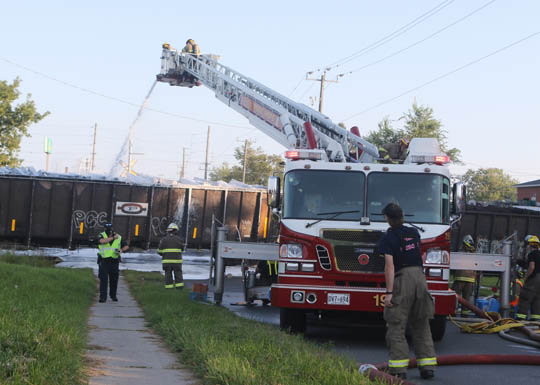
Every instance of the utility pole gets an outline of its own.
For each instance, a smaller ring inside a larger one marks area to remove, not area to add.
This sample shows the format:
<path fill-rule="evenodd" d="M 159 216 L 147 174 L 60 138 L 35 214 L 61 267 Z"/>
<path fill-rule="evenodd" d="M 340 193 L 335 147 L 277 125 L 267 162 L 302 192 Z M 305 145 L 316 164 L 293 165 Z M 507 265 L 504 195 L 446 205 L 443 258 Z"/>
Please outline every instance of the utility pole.
<path fill-rule="evenodd" d="M 93 172 L 95 167 L 95 163 L 96 147 L 96 140 L 97 128 L 97 124 L 96 122 L 94 126 L 93 145 L 91 163 L 91 171 Z"/>
<path fill-rule="evenodd" d="M 245 140 L 244 153 L 243 166 L 242 183 L 246 183 L 245 182 L 246 171 L 247 159 L 248 141 L 249 140 Z"/>
<path fill-rule="evenodd" d="M 326 78 L 326 74 L 330 69 L 331 68 L 328 68 L 324 69 L 320 78 L 309 78 L 307 77 L 313 73 L 313 71 L 306 74 L 306 80 L 320 81 L 320 86 L 319 107 L 319 112 L 321 112 L 322 114 L 324 99 L 324 91 L 325 83 L 328 82 L 337 83 L 338 81 L 338 77 L 334 80 L 327 80 Z"/>
<path fill-rule="evenodd" d="M 132 162 L 132 143 L 131 138 L 129 138 L 128 149 L 128 153 L 127 170 L 127 174 L 128 178 L 131 173 L 132 169 L 131 170 Z"/>
<path fill-rule="evenodd" d="M 48 171 L 49 169 L 49 165 L 50 155 L 52 151 L 52 142 L 50 138 L 46 136 L 44 139 L 44 152 L 46 155 L 46 162 L 45 171 Z"/>
<path fill-rule="evenodd" d="M 206 151 L 205 161 L 204 170 L 204 178 L 205 182 L 207 180 L 208 162 L 209 153 L 210 135 L 210 126 L 208 126 L 207 138 Z"/>
<path fill-rule="evenodd" d="M 186 155 L 186 147 L 183 147 L 183 151 L 182 164 L 181 169 L 180 178 L 184 178 L 185 174 Z"/>

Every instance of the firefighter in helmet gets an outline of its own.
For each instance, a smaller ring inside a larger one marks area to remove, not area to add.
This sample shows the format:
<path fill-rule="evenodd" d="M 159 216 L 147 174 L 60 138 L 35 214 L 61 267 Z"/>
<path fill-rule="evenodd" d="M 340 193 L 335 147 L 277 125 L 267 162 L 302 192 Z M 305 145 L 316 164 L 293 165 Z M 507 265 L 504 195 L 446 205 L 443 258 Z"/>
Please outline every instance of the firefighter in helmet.
<path fill-rule="evenodd" d="M 392 142 L 383 144 L 379 149 L 380 156 L 382 163 L 402 163 L 406 158 L 408 154 L 408 147 L 410 143 L 409 139 L 403 136 L 398 143 Z"/>
<path fill-rule="evenodd" d="M 200 51 L 199 46 L 195 43 L 193 39 L 188 39 L 185 46 L 182 50 L 182 52 L 192 54 L 198 56 L 200 55 Z"/>
<path fill-rule="evenodd" d="M 524 279 L 525 281 L 524 285 L 520 292 L 519 302 L 516 314 L 516 319 L 525 320 L 530 309 L 530 321 L 540 321 L 540 249 L 539 251 L 540 241 L 537 236 L 532 236 L 527 240 L 531 250 L 527 256 L 527 261 L 528 265 L 527 272 Z"/>
<path fill-rule="evenodd" d="M 170 223 L 167 228 L 167 235 L 161 239 L 157 250 L 159 255 L 162 256 L 162 267 L 165 273 L 165 289 L 183 289 L 184 285 L 182 271 L 182 255 L 184 243 L 178 234 L 178 225 L 174 223 Z"/>
<path fill-rule="evenodd" d="M 472 270 L 455 270 L 454 283 L 452 289 L 463 298 L 469 302 L 473 292 L 474 285 L 476 280 L 476 272 Z M 475 249 L 473 237 L 470 235 L 466 235 L 463 239 L 462 243 L 464 251 L 468 253 L 473 253 L 476 251 Z M 467 309 L 463 309 L 461 312 L 461 316 L 467 316 L 471 314 L 471 311 Z"/>

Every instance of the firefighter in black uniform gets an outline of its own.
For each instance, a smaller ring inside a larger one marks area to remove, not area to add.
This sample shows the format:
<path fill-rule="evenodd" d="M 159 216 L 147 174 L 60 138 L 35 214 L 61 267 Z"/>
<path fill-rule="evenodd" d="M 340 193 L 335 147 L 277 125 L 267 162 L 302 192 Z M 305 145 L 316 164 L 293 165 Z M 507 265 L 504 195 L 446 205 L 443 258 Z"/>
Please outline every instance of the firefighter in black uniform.
<path fill-rule="evenodd" d="M 100 282 L 100 297 L 99 302 L 106 302 L 107 296 L 107 289 L 109 285 L 109 293 L 110 297 L 114 302 L 118 301 L 117 296 L 117 288 L 119 276 L 119 264 L 121 261 L 120 253 L 127 251 L 129 247 L 126 241 L 124 241 L 120 235 L 114 232 L 111 223 L 104 223 L 104 232 L 99 235 L 98 242 L 98 261 L 99 268 L 98 275 Z"/>
<path fill-rule="evenodd" d="M 171 223 L 167 228 L 167 235 L 163 238 L 162 238 L 158 247 L 158 252 L 162 257 L 162 266 L 165 273 L 165 289 L 183 289 L 184 285 L 182 271 L 182 248 L 184 243 L 178 235 L 178 227 L 175 223 Z"/>
<path fill-rule="evenodd" d="M 429 321 L 434 316 L 434 302 L 428 291 L 422 264 L 420 236 L 415 228 L 403 226 L 403 213 L 401 207 L 394 203 L 390 203 L 382 211 L 390 227 L 378 244 L 378 252 L 385 257 L 385 269 L 386 293 L 384 301 L 384 316 L 387 326 L 386 342 L 389 349 L 389 373 L 405 380 L 409 361 L 409 351 L 405 333 L 407 324 L 410 324 L 415 353 L 421 377 L 425 379 L 432 378 L 437 364 Z"/>

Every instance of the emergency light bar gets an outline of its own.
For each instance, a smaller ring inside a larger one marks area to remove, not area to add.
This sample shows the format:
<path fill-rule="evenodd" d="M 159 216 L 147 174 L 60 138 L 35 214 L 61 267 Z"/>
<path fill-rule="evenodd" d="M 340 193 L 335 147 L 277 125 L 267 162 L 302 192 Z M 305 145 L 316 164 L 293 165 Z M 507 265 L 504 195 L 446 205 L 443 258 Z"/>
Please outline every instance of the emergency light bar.
<path fill-rule="evenodd" d="M 312 160 L 322 160 L 322 154 L 320 151 L 298 150 L 291 150 L 285 152 L 285 158 L 292 160 L 301 160 L 305 159 Z"/>
<path fill-rule="evenodd" d="M 439 165 L 446 164 L 444 163 L 449 163 L 450 161 L 449 157 L 445 155 L 412 155 L 411 158 L 411 163 L 419 163 L 417 164 L 426 163 L 433 163 Z"/>

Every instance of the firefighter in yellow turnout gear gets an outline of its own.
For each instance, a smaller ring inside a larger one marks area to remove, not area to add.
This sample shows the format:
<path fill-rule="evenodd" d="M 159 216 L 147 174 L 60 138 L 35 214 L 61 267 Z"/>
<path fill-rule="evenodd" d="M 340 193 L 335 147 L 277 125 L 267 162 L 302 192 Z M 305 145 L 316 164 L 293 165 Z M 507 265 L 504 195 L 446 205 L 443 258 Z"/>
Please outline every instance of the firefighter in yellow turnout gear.
<path fill-rule="evenodd" d="M 525 281 L 523 288 L 521 289 L 518 306 L 516 314 L 516 318 L 520 320 L 526 320 L 529 310 L 531 311 L 530 318 L 531 321 L 540 321 L 540 249 L 539 251 L 540 241 L 537 236 L 533 236 L 528 239 L 529 246 L 532 248 L 527 257 L 528 269 L 524 279 Z"/>
<path fill-rule="evenodd" d="M 384 270 L 386 286 L 386 293 L 384 301 L 384 316 L 387 326 L 386 342 L 389 349 L 389 373 L 399 378 L 405 379 L 409 362 L 409 349 L 405 334 L 407 326 L 409 323 L 418 367 L 422 378 L 427 379 L 434 377 L 434 372 L 437 362 L 429 322 L 434 317 L 434 302 L 428 290 L 422 264 L 420 237 L 417 229 L 403 225 L 403 211 L 399 205 L 391 203 L 384 208 L 383 213 L 390 227 L 377 246 L 378 252 L 385 260 L 385 266 Z"/>
<path fill-rule="evenodd" d="M 468 301 L 470 301 L 476 279 L 476 272 L 472 270 L 456 270 L 455 275 L 454 281 L 452 289 L 463 298 Z M 470 253 L 475 253 L 474 241 L 472 235 L 466 235 L 463 239 L 463 248 L 465 252 Z M 462 309 L 461 316 L 467 316 L 472 314 L 471 310 L 466 309 Z"/>
<path fill-rule="evenodd" d="M 165 273 L 165 289 L 183 289 L 184 285 L 182 271 L 182 252 L 183 242 L 178 235 L 178 226 L 174 223 L 170 223 L 167 229 L 167 235 L 163 238 L 161 240 L 158 247 L 158 254 L 162 256 L 162 266 Z"/>

